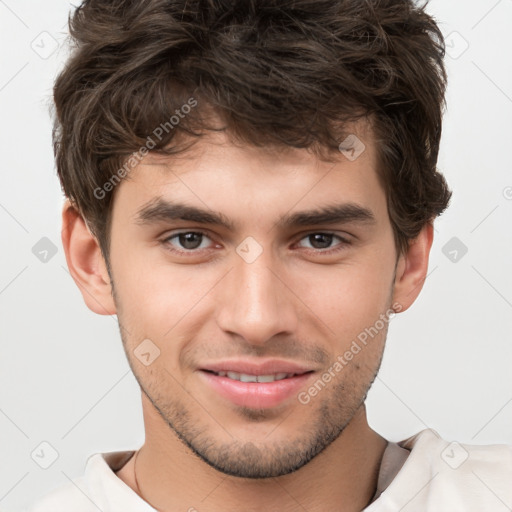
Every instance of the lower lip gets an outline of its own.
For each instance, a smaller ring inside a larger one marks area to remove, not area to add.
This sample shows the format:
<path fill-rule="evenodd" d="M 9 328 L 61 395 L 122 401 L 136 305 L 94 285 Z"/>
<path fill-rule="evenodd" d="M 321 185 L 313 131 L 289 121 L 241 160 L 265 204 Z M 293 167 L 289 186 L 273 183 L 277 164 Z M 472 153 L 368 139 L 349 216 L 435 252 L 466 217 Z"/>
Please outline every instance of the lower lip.
<path fill-rule="evenodd" d="M 213 373 L 202 370 L 199 373 L 213 389 L 236 405 L 239 406 L 253 408 L 270 408 L 278 405 L 291 396 L 296 395 L 299 391 L 312 376 L 313 372 L 308 373 L 268 383 L 246 383 L 225 377 L 219 376 Z"/>

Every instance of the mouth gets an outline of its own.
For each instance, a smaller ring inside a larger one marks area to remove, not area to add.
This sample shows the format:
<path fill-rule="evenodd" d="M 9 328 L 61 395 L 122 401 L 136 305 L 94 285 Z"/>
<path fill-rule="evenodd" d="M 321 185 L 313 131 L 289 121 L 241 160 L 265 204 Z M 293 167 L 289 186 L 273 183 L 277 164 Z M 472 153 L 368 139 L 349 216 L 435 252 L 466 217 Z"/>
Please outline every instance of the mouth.
<path fill-rule="evenodd" d="M 230 379 L 246 383 L 268 383 L 282 380 L 287 379 L 313 372 L 312 370 L 307 372 L 297 373 L 293 373 L 281 372 L 272 374 L 260 375 L 255 375 L 230 371 L 222 371 L 216 372 L 209 370 L 203 370 L 217 376 L 222 377 L 226 377 Z"/>
<path fill-rule="evenodd" d="M 205 384 L 219 396 L 237 406 L 248 408 L 254 408 L 263 409 L 275 407 L 297 395 L 308 383 L 316 371 L 294 364 L 273 361 L 260 365 L 229 362 L 200 369 L 198 373 Z"/>

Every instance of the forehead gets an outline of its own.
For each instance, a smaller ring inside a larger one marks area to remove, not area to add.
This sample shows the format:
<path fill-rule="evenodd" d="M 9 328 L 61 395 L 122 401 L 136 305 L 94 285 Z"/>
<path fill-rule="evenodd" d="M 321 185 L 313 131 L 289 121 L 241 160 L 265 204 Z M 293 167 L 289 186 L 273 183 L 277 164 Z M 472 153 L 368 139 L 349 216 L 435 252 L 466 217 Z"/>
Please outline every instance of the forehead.
<path fill-rule="evenodd" d="M 143 206 L 160 198 L 223 213 L 225 219 L 235 219 L 241 216 L 254 220 L 275 222 L 275 215 L 281 216 L 296 209 L 312 209 L 329 204 L 352 203 L 375 212 L 376 217 L 386 212 L 384 192 L 377 173 L 377 162 L 376 149 L 369 129 L 364 126 L 357 126 L 342 138 L 339 153 L 329 160 L 322 159 L 310 150 L 286 147 L 254 147 L 232 139 L 223 132 L 209 134 L 201 138 L 186 151 L 175 155 L 168 156 L 149 154 L 131 172 L 128 179 L 118 185 L 113 212 L 121 210 L 135 222 Z"/>

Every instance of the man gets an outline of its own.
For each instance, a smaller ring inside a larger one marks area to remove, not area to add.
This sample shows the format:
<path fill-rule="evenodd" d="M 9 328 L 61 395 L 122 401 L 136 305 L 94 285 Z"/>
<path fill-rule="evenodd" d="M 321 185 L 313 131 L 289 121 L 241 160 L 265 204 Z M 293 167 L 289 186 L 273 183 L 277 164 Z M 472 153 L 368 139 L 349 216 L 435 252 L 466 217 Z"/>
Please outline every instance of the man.
<path fill-rule="evenodd" d="M 31 510 L 42 511 L 351 511 L 499 511 L 512 506 L 512 446 L 453 446 L 429 428 L 400 443 L 389 442 L 368 426 L 364 401 L 381 364 L 389 323 L 395 314 L 408 310 L 419 294 L 426 276 L 435 218 L 447 208 L 451 192 L 436 168 L 446 81 L 443 38 L 433 18 L 410 0 L 230 0 L 86 0 L 76 11 L 69 26 L 77 47 L 55 85 L 57 167 L 65 195 L 62 238 L 69 269 L 91 311 L 117 316 L 126 356 L 141 388 L 146 440 L 140 450 L 92 455 L 82 478 L 43 497 Z"/>

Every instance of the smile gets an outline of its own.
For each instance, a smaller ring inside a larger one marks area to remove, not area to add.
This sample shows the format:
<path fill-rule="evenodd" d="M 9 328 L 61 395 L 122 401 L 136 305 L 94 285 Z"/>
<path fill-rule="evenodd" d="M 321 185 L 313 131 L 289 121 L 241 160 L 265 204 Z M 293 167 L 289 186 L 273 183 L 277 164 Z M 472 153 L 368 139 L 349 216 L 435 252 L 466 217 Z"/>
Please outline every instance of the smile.
<path fill-rule="evenodd" d="M 236 406 L 261 409 L 275 407 L 286 402 L 292 403 L 291 401 L 308 383 L 316 374 L 318 369 L 305 362 L 274 358 L 241 358 L 204 362 L 198 369 L 198 374 L 205 386 L 218 397 Z"/>
<path fill-rule="evenodd" d="M 223 377 L 227 377 L 230 379 L 242 382 L 249 383 L 251 382 L 256 383 L 267 383 L 276 381 L 281 380 L 292 377 L 299 374 L 293 373 L 286 373 L 282 372 L 274 374 L 262 375 L 253 375 L 231 371 L 222 371 L 218 372 L 212 372 L 217 375 Z"/>

